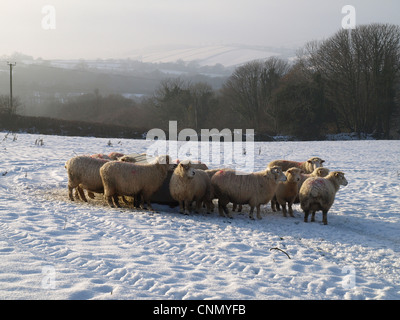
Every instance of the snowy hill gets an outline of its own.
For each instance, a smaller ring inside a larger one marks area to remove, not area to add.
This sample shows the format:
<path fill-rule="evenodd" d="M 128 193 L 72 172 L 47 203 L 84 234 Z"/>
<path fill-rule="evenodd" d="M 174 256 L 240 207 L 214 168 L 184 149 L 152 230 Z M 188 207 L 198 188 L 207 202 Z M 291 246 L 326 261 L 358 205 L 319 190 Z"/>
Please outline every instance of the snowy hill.
<path fill-rule="evenodd" d="M 203 46 L 180 46 L 158 47 L 148 48 L 131 52 L 129 55 L 133 60 L 139 60 L 143 62 L 155 63 L 178 62 L 176 61 L 190 62 L 194 62 L 201 66 L 212 66 L 218 64 L 220 64 L 226 67 L 233 67 L 253 60 L 266 59 L 272 56 L 278 56 L 284 58 L 295 55 L 293 50 L 278 48 L 256 47 L 238 45 L 205 45 Z"/>
<path fill-rule="evenodd" d="M 177 209 L 155 204 L 156 212 L 109 208 L 100 197 L 86 203 L 68 201 L 65 161 L 75 155 L 117 151 L 126 153 L 145 152 L 150 143 L 143 140 L 114 139 L 109 147 L 109 139 L 19 134 L 15 136 L 2 132 L 0 139 L 0 299 L 400 299 L 400 214 L 399 141 L 255 142 L 255 170 L 263 169 L 270 160 L 280 158 L 304 160 L 311 156 L 319 156 L 325 159 L 327 168 L 344 171 L 349 182 L 348 186 L 339 190 L 335 202 L 328 215 L 329 225 L 321 225 L 321 213 L 317 214 L 315 223 L 304 223 L 300 206 L 294 205 L 294 218 L 284 218 L 281 212 L 272 213 L 269 205 L 262 206 L 262 220 L 250 221 L 246 205 L 243 213 L 234 213 L 234 219 L 223 218 L 214 213 L 209 215 L 202 213 L 186 216 L 179 214 Z M 211 169 L 221 164 L 209 163 Z M 34 142 L 43 138 L 43 145 Z"/>

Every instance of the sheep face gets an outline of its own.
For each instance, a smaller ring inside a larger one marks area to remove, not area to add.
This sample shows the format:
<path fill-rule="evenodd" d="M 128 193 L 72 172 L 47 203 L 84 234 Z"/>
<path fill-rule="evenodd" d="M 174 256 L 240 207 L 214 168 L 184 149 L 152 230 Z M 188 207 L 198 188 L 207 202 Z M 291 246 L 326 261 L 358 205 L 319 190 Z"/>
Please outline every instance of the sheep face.
<path fill-rule="evenodd" d="M 292 167 L 294 168 L 291 168 L 286 171 L 286 175 L 287 181 L 292 182 L 299 182 L 301 180 L 301 176 L 302 170 L 298 168 Z"/>
<path fill-rule="evenodd" d="M 314 157 L 309 159 L 306 161 L 312 165 L 314 170 L 317 168 L 322 167 L 323 167 L 323 162 L 325 162 L 325 160 L 320 159 L 322 158 L 316 157 Z"/>
<path fill-rule="evenodd" d="M 274 178 L 276 182 L 281 181 L 286 181 L 287 179 L 285 175 L 282 171 L 281 167 L 277 166 L 273 166 L 275 167 L 269 168 L 266 171 L 265 177 L 266 175 L 266 178 L 269 174 L 273 175 Z"/>
<path fill-rule="evenodd" d="M 184 176 L 190 179 L 194 177 L 195 175 L 195 169 L 191 167 L 191 162 L 180 162 L 178 166 L 180 171 L 182 172 Z"/>
<path fill-rule="evenodd" d="M 339 171 L 334 173 L 335 178 L 339 185 L 346 186 L 347 186 L 348 182 L 346 178 L 344 177 L 344 173 Z"/>
<path fill-rule="evenodd" d="M 168 167 L 168 171 L 172 171 L 177 167 L 176 163 L 173 163 L 172 159 L 167 155 L 161 155 L 157 157 L 155 161 L 160 164 L 169 166 Z"/>
<path fill-rule="evenodd" d="M 126 155 L 122 156 L 117 158 L 118 161 L 127 162 L 135 163 L 136 161 L 137 160 L 133 157 Z"/>
<path fill-rule="evenodd" d="M 313 174 L 314 176 L 323 177 L 327 176 L 329 173 L 330 172 L 328 168 L 320 167 L 321 168 L 316 168 L 313 172 Z"/>

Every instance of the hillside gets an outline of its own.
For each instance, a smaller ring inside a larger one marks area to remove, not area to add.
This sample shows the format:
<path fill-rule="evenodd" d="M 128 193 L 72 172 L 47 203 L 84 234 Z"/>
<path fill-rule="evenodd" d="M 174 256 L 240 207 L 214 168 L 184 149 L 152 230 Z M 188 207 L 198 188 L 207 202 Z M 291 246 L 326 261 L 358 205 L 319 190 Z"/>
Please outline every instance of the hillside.
<path fill-rule="evenodd" d="M 161 63 L 182 61 L 183 62 L 196 64 L 201 67 L 208 66 L 221 65 L 227 68 L 233 68 L 250 61 L 259 59 L 264 60 L 275 55 L 285 59 L 292 58 L 295 54 L 293 49 L 254 46 L 234 45 L 200 45 L 198 46 L 184 46 L 152 47 L 130 52 L 129 56 L 134 60 L 150 63 Z"/>

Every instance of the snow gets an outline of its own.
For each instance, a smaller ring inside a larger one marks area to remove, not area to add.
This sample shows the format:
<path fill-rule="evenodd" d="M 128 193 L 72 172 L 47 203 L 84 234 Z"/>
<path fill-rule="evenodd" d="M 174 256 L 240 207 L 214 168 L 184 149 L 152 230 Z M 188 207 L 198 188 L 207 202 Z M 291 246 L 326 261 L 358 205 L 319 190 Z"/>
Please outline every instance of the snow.
<path fill-rule="evenodd" d="M 157 47 L 153 49 L 148 48 L 137 52 L 132 52 L 133 59 L 137 59 L 143 62 L 159 63 L 162 62 L 175 62 L 180 60 L 185 61 L 195 61 L 201 66 L 210 66 L 218 64 L 222 64 L 226 67 L 233 67 L 253 60 L 266 59 L 273 56 L 277 56 L 281 55 L 278 49 L 274 53 L 272 49 L 260 48 L 255 48 L 236 45 L 202 45 L 204 46 L 199 46 L 175 48 L 159 48 Z"/>
<path fill-rule="evenodd" d="M 295 218 L 284 218 L 281 212 L 272 213 L 269 204 L 262 207 L 262 220 L 250 221 L 246 205 L 242 214 L 235 213 L 233 219 L 202 213 L 186 216 L 179 214 L 177 209 L 155 204 L 156 212 L 109 208 L 100 197 L 86 203 L 68 200 L 65 161 L 76 155 L 116 151 L 128 153 L 145 152 L 149 143 L 144 140 L 111 139 L 112 146 L 108 146 L 109 139 L 18 134 L 15 138 L 3 132 L 0 137 L 0 299 L 266 299 L 400 299 L 400 293 L 400 208 L 399 192 L 400 172 L 399 141 L 255 142 L 255 154 L 256 170 L 262 169 L 273 159 L 284 158 L 302 161 L 311 156 L 321 156 L 329 169 L 345 171 L 349 184 L 338 191 L 335 202 L 328 215 L 328 225 L 321 225 L 321 213 L 317 213 L 315 223 L 304 223 L 300 206 L 294 205 Z M 35 140 L 43 138 L 44 146 L 35 145 Z"/>

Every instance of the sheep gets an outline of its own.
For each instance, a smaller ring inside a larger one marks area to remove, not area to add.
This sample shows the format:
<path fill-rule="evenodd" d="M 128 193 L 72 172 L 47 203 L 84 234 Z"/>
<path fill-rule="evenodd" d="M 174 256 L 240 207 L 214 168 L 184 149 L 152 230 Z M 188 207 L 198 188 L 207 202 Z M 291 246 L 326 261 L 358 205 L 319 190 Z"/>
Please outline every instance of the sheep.
<path fill-rule="evenodd" d="M 276 166 L 262 171 L 248 174 L 229 169 L 223 169 L 214 174 L 211 180 L 215 194 L 218 199 L 219 214 L 223 217 L 223 211 L 230 218 L 232 218 L 226 206 L 230 202 L 238 204 L 249 204 L 250 206 L 249 218 L 254 220 L 253 213 L 255 206 L 257 209 L 257 218 L 261 219 L 260 205 L 268 203 L 272 198 L 275 193 L 278 182 L 286 180 L 286 176 L 282 172 L 281 168 Z"/>
<path fill-rule="evenodd" d="M 205 170 L 205 171 L 211 179 L 214 174 L 219 171 L 224 169 L 218 168 L 220 169 L 209 169 Z M 238 207 L 238 212 L 241 212 L 242 210 L 242 204 L 238 205 L 235 203 L 233 203 L 232 210 L 233 211 L 235 211 Z M 211 201 L 211 211 L 213 211 L 214 207 L 214 205 Z M 212 187 L 212 200 L 214 197 L 214 192 Z"/>
<path fill-rule="evenodd" d="M 305 214 L 304 218 L 304 222 L 308 222 L 308 218 L 310 211 L 312 214 L 311 222 L 315 221 L 315 212 L 322 209 L 324 226 L 328 224 L 327 219 L 327 214 L 334 201 L 336 193 L 339 189 L 340 185 L 345 186 L 348 184 L 343 172 L 339 171 L 334 171 L 329 173 L 326 177 L 311 177 L 305 180 L 300 190 L 299 195 L 301 207 Z"/>
<path fill-rule="evenodd" d="M 301 170 L 300 176 L 300 180 L 298 184 L 298 191 L 295 199 L 293 203 L 296 204 L 300 203 L 299 197 L 298 193 L 303 183 L 307 178 L 312 177 L 324 177 L 329 174 L 329 169 L 324 167 L 319 167 L 314 170 L 311 174 L 306 174 Z M 276 196 L 274 196 L 274 197 L 271 201 L 271 207 L 274 212 L 278 210 L 280 210 L 280 203 L 276 201 Z"/>
<path fill-rule="evenodd" d="M 70 159 L 66 162 L 65 167 L 67 169 L 68 179 L 68 183 L 69 197 L 71 201 L 74 201 L 73 195 L 72 193 L 74 188 L 76 188 L 80 196 L 83 201 L 88 202 L 82 189 L 85 189 L 92 192 L 101 193 L 103 192 L 103 184 L 100 175 L 99 171 L 102 166 L 110 160 L 95 158 L 88 156 L 77 156 Z"/>
<path fill-rule="evenodd" d="M 100 153 L 96 154 L 93 154 L 89 156 L 92 158 L 98 159 L 111 160 L 111 159 L 108 155 Z"/>
<path fill-rule="evenodd" d="M 125 154 L 116 152 L 112 152 L 107 155 L 108 154 L 104 154 L 100 153 L 91 155 L 90 157 L 95 158 L 109 160 L 118 160 L 118 158 L 120 158 L 124 156 L 124 155 Z"/>
<path fill-rule="evenodd" d="M 182 161 L 176 167 L 170 180 L 169 189 L 172 197 L 179 202 L 180 212 L 187 215 L 190 211 L 190 204 L 194 201 L 196 201 L 196 212 L 199 211 L 203 202 L 207 205 L 207 213 L 210 213 L 212 197 L 211 182 L 210 178 L 204 170 L 199 169 L 195 169 L 190 161 Z"/>
<path fill-rule="evenodd" d="M 112 160 L 117 160 L 122 157 L 124 156 L 124 154 L 119 152 L 112 152 L 108 154 L 108 157 Z"/>
<path fill-rule="evenodd" d="M 120 157 L 117 158 L 118 161 L 121 161 L 135 163 L 139 162 L 144 163 L 142 162 L 147 162 L 146 154 L 131 154 L 127 155 L 124 155 Z"/>
<path fill-rule="evenodd" d="M 112 160 L 116 160 L 120 157 L 124 156 L 124 154 L 116 152 L 111 152 L 109 155 L 100 153 L 91 155 L 90 157 L 95 158 L 111 161 Z M 93 192 L 89 191 L 88 192 L 88 196 L 92 199 L 96 198 L 95 197 Z M 80 194 L 79 188 L 79 186 L 77 189 Z M 124 197 L 124 201 L 126 204 L 126 200 Z"/>
<path fill-rule="evenodd" d="M 301 174 L 302 170 L 299 168 L 294 167 L 289 169 L 284 173 L 287 179 L 287 180 L 283 182 L 279 182 L 274 197 L 271 201 L 271 207 L 273 211 L 276 211 L 276 202 L 280 204 L 282 207 L 283 216 L 286 217 L 287 216 L 286 203 L 288 204 L 288 209 L 290 217 L 294 217 L 293 213 L 292 204 L 294 203 L 295 199 L 298 194 L 298 186 L 300 182 L 301 178 Z"/>
<path fill-rule="evenodd" d="M 287 171 L 289 168 L 293 167 L 297 167 L 303 170 L 304 173 L 312 173 L 315 169 L 319 167 L 323 167 L 323 162 L 326 162 L 320 158 L 316 157 L 312 157 L 306 161 L 302 162 L 291 161 L 287 160 L 275 160 L 269 163 L 267 167 L 279 166 L 281 167 L 283 171 Z"/>
<path fill-rule="evenodd" d="M 185 162 L 190 161 L 191 163 L 191 167 L 195 169 L 208 170 L 208 169 L 207 165 L 199 161 L 189 160 L 183 160 L 183 162 Z M 178 164 L 181 162 L 178 158 L 176 161 L 175 159 L 175 163 Z"/>
<path fill-rule="evenodd" d="M 153 210 L 150 201 L 152 194 L 160 188 L 167 176 L 168 171 L 174 167 L 169 156 L 159 156 L 149 163 L 139 164 L 127 162 L 115 161 L 109 162 L 100 168 L 100 174 L 104 187 L 104 196 L 107 200 L 110 207 L 114 207 L 113 200 L 116 206 L 119 208 L 118 195 L 135 196 L 142 196 L 140 207 L 143 208 L 144 201 L 145 203 L 146 201 L 148 210 Z"/>
<path fill-rule="evenodd" d="M 300 191 L 300 189 L 305 180 L 311 177 L 324 177 L 328 175 L 330 171 L 328 168 L 322 167 L 318 167 L 320 168 L 316 168 L 313 172 L 309 174 L 301 173 L 301 177 L 300 182 L 298 185 L 298 191 Z M 300 203 L 299 196 L 299 194 L 298 193 L 294 202 L 295 204 Z"/>

